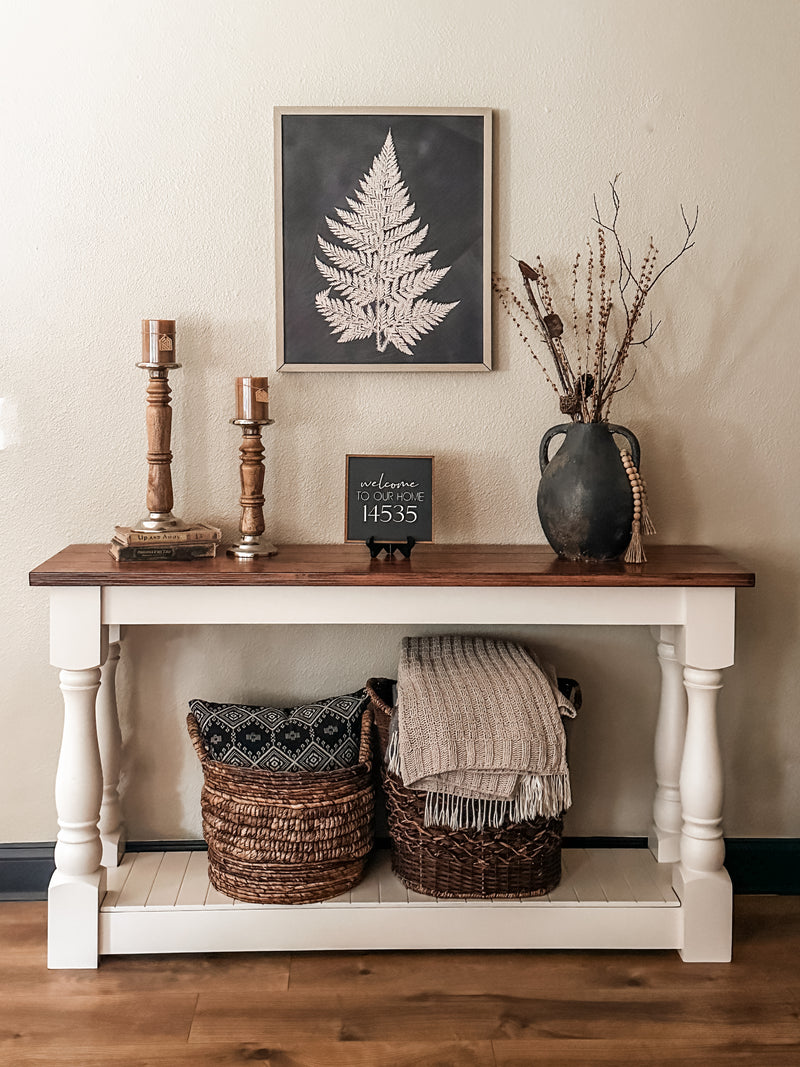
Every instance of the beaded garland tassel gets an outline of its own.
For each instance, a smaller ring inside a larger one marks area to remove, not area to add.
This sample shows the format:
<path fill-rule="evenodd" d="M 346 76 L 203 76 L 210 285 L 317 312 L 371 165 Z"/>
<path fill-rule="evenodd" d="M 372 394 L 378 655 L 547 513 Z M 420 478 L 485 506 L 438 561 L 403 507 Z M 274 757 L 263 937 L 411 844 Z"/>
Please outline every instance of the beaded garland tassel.
<path fill-rule="evenodd" d="M 634 512 L 631 541 L 623 559 L 628 563 L 641 563 L 646 562 L 646 557 L 641 539 L 643 534 L 654 534 L 656 530 L 649 513 L 645 483 L 640 473 L 634 464 L 630 450 L 621 450 L 620 454 L 622 462 L 631 485 L 634 503 Z"/>

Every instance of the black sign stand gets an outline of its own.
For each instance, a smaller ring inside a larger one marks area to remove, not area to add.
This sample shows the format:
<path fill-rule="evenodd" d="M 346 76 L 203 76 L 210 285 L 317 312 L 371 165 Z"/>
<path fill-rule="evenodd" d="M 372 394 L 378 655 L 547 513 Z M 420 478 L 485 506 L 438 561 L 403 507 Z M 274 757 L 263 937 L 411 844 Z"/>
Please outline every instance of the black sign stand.
<path fill-rule="evenodd" d="M 379 556 L 380 552 L 385 550 L 388 556 L 393 556 L 394 552 L 398 551 L 408 560 L 412 550 L 417 541 L 412 537 L 408 536 L 405 544 L 397 543 L 376 543 L 373 535 L 365 542 L 369 550 L 371 558 L 375 559 Z"/>

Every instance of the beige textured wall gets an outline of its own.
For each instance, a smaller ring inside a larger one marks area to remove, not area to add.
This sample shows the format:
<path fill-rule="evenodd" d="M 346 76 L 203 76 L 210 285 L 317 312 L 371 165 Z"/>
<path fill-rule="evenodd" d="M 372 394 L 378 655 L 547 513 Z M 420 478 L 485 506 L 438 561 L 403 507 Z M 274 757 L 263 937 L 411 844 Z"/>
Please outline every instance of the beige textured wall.
<path fill-rule="evenodd" d="M 228 423 L 235 375 L 272 374 L 275 426 L 268 432 L 268 522 L 275 541 L 340 541 L 344 453 L 420 451 L 437 455 L 439 540 L 542 542 L 535 511 L 536 451 L 542 431 L 560 419 L 552 396 L 504 317 L 497 317 L 492 374 L 275 375 L 272 110 L 276 104 L 492 106 L 495 110 L 495 265 L 542 254 L 555 271 L 566 271 L 590 224 L 591 196 L 620 171 L 626 227 L 635 248 L 651 231 L 666 241 L 680 232 L 679 202 L 701 205 L 697 245 L 652 294 L 663 325 L 614 415 L 639 434 L 660 541 L 714 543 L 758 570 L 758 587 L 740 594 L 738 661 L 721 699 L 721 729 L 727 772 L 727 830 L 734 835 L 798 835 L 798 634 L 797 319 L 800 150 L 797 139 L 799 6 L 792 0 L 528 0 L 345 0 L 339 4 L 294 0 L 143 0 L 127 4 L 31 1 L 4 7 L 2 51 L 2 346 L 0 479 L 2 484 L 0 706 L 5 757 L 0 782 L 0 841 L 49 840 L 56 832 L 52 793 L 61 717 L 56 672 L 47 665 L 47 594 L 27 588 L 27 571 L 67 543 L 106 540 L 114 524 L 136 519 L 144 502 L 144 377 L 135 367 L 142 316 L 175 317 L 184 369 L 173 374 L 176 511 L 236 530 L 237 437 Z M 292 699 L 359 685 L 368 673 L 393 670 L 401 629 L 303 628 L 286 632 L 235 628 L 131 630 L 119 679 L 124 712 L 126 815 L 133 838 L 197 836 L 199 775 L 182 724 L 190 696 Z M 587 705 L 571 731 L 575 804 L 570 833 L 644 833 L 649 817 L 655 666 L 648 633 L 620 629 L 522 633 L 584 684 Z"/>

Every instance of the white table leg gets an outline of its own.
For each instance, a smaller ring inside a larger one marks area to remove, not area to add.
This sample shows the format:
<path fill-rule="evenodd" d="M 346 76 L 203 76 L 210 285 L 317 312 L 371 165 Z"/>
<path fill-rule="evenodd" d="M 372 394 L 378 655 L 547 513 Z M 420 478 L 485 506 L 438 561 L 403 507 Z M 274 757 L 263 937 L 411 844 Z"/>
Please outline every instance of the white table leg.
<path fill-rule="evenodd" d="M 680 785 L 683 819 L 679 864 L 675 868 L 674 883 L 684 910 L 684 946 L 681 953 L 683 960 L 701 962 L 727 962 L 731 959 L 732 893 L 730 879 L 723 867 L 724 845 L 722 829 L 723 773 L 716 723 L 717 694 L 722 687 L 722 671 L 687 667 L 683 670 L 688 706 L 685 746 L 680 776 Z"/>
<path fill-rule="evenodd" d="M 659 709 L 655 735 L 654 757 L 656 777 L 653 824 L 649 838 L 649 846 L 659 862 L 677 862 L 680 857 L 680 844 L 682 824 L 682 811 L 679 779 L 685 741 L 686 725 L 686 693 L 683 683 L 683 667 L 677 656 L 671 627 L 662 627 L 657 650 L 661 673 L 661 688 Z"/>
<path fill-rule="evenodd" d="M 102 851 L 98 828 L 99 811 L 102 795 L 102 774 L 96 724 L 96 697 L 101 681 L 100 665 L 106 658 L 105 640 L 107 636 L 100 624 L 100 588 L 66 588 L 51 592 L 51 663 L 61 668 L 60 683 L 64 704 L 64 722 L 55 793 L 59 829 L 55 851 L 56 870 L 50 882 L 48 897 L 48 966 L 52 968 L 94 968 L 98 960 L 98 924 L 100 899 L 105 887 L 105 870 L 100 867 Z"/>
<path fill-rule="evenodd" d="M 95 699 L 100 683 L 100 668 L 80 670 L 61 670 L 60 685 L 64 699 L 64 728 L 55 789 L 59 828 L 55 852 L 56 871 L 49 886 L 48 965 L 52 968 L 97 966 L 98 941 L 97 937 L 99 902 L 103 873 L 99 868 L 102 851 L 97 825 L 102 789 L 102 776 L 95 724 Z"/>
<path fill-rule="evenodd" d="M 125 844 L 119 793 L 121 738 L 116 697 L 115 678 L 120 655 L 120 642 L 119 627 L 113 626 L 111 630 L 107 658 L 101 669 L 101 683 L 97 697 L 96 714 L 97 730 L 103 780 L 102 800 L 100 810 L 99 829 L 102 846 L 102 865 L 107 868 L 118 866 Z"/>

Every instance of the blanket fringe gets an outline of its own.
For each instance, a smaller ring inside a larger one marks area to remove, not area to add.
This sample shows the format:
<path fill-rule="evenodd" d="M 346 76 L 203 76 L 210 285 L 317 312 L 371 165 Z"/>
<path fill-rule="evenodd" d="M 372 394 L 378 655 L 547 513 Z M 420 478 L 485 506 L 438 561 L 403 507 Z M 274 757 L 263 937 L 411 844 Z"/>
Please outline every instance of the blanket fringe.
<path fill-rule="evenodd" d="M 439 791 L 426 792 L 424 823 L 426 827 L 445 827 L 455 831 L 469 829 L 480 831 L 490 828 L 499 828 L 507 822 L 516 823 L 533 820 L 539 817 L 557 817 L 572 804 L 569 774 L 547 775 L 523 775 L 516 797 L 508 799 L 469 798 Z"/>
<path fill-rule="evenodd" d="M 385 754 L 384 761 L 389 771 L 399 777 L 401 776 L 398 739 L 399 735 L 397 727 L 396 716 L 393 716 L 390 726 L 390 735 Z"/>

